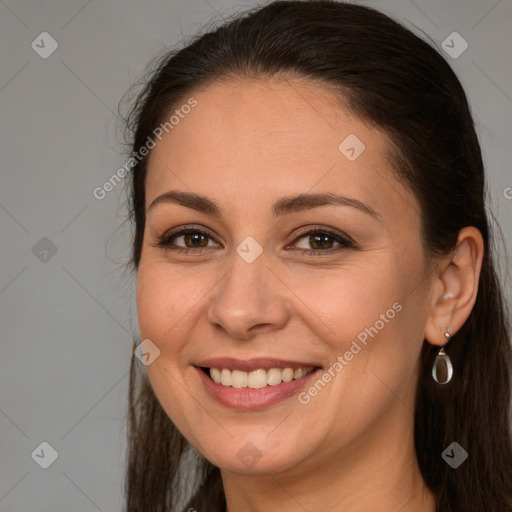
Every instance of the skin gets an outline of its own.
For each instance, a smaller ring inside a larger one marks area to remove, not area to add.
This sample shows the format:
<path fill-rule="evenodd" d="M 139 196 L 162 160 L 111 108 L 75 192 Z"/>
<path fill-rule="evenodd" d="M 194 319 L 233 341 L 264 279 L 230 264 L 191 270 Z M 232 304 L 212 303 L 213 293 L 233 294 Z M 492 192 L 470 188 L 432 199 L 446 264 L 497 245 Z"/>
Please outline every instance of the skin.
<path fill-rule="evenodd" d="M 198 105 L 155 146 L 149 158 L 146 186 L 146 205 L 168 190 L 200 193 L 219 203 L 222 216 L 209 215 L 181 205 L 161 203 L 148 210 L 141 259 L 137 277 L 137 305 L 142 339 L 150 339 L 162 352 L 146 369 L 157 398 L 180 431 L 205 457 L 221 468 L 229 511 L 368 511 L 435 511 L 434 498 L 423 482 L 414 450 L 413 413 L 419 354 L 424 341 L 442 346 L 447 325 L 455 334 L 469 315 L 475 301 L 483 251 L 482 235 L 473 227 L 463 228 L 453 254 L 430 261 L 422 244 L 418 201 L 395 177 L 388 156 L 391 142 L 384 132 L 352 115 L 326 86 L 295 78 L 260 80 L 223 80 L 193 93 Z M 201 359 L 226 356 L 242 359 L 269 357 L 313 362 L 327 369 L 348 350 L 359 334 L 378 320 L 397 302 L 403 307 L 308 404 L 301 404 L 295 395 L 263 410 L 240 411 L 215 403 L 206 392 L 192 365 Z M 306 193 L 334 192 L 362 201 L 379 214 L 377 219 L 351 206 L 323 206 L 275 218 L 270 213 L 271 205 L 280 198 Z M 176 227 L 194 224 L 211 233 L 206 251 L 197 251 L 201 244 L 178 235 L 172 242 L 180 247 L 197 247 L 185 254 L 156 246 L 160 236 Z M 324 246 L 296 233 L 302 227 L 326 227 L 349 235 L 357 248 L 342 247 L 331 237 Z M 367 147 L 355 161 L 348 161 L 337 146 L 350 134 L 355 134 Z M 254 262 L 246 263 L 235 249 L 249 235 L 264 249 Z M 237 457 L 238 451 L 250 441 L 262 457 L 250 468 Z M 319 249 L 330 254 L 311 256 L 297 249 Z"/>

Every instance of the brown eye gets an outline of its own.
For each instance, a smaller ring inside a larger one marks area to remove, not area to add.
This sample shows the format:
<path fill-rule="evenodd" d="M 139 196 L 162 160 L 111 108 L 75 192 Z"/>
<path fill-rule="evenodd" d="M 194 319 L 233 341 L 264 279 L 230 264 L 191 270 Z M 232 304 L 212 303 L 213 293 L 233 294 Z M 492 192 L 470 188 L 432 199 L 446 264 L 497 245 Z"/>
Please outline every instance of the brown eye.
<path fill-rule="evenodd" d="M 192 232 L 182 235 L 184 240 L 187 247 L 203 247 L 207 246 L 208 241 L 207 236 L 201 233 L 197 232 Z M 191 245 L 187 245 L 189 242 Z"/>
<path fill-rule="evenodd" d="M 355 243 L 347 237 L 346 238 L 337 233 L 324 229 L 314 229 L 303 233 L 297 237 L 292 245 L 297 246 L 297 241 L 304 240 L 305 247 L 294 247 L 298 250 L 302 251 L 302 255 L 308 254 L 313 255 L 329 254 L 340 250 L 344 248 L 356 248 Z M 191 228 L 185 228 L 165 235 L 158 240 L 157 246 L 163 248 L 179 252 L 186 252 L 220 246 L 213 239 L 209 233 L 199 229 Z M 209 240 L 214 244 L 208 245 Z"/>
<path fill-rule="evenodd" d="M 315 250 L 320 249 L 330 249 L 334 242 L 333 237 L 327 234 L 315 234 L 313 235 L 309 235 L 308 241 Z"/>
<path fill-rule="evenodd" d="M 209 247 L 213 245 L 208 246 L 208 242 L 211 237 L 209 233 L 197 229 L 187 228 L 170 233 L 165 235 L 158 241 L 157 246 L 179 251 L 183 250 L 188 251 L 188 250 L 201 249 Z M 217 246 L 219 246 L 215 242 L 213 246 Z"/>
<path fill-rule="evenodd" d="M 312 255 L 336 252 L 342 248 L 355 247 L 355 244 L 350 240 L 336 233 L 324 229 L 322 230 L 317 229 L 315 230 L 311 230 L 301 235 L 295 239 L 300 241 L 300 240 L 304 239 L 304 246 L 300 247 L 297 247 L 297 241 L 293 244 L 304 254 L 310 253 Z M 336 246 L 333 244 L 339 244 Z"/>

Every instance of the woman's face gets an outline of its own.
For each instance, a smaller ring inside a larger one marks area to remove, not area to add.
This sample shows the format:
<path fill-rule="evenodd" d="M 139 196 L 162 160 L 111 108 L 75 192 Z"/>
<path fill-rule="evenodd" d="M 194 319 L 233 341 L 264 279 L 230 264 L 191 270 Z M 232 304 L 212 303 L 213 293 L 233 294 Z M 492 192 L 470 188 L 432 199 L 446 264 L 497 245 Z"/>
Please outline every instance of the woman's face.
<path fill-rule="evenodd" d="M 156 345 L 161 353 L 145 368 L 162 407 L 184 435 L 205 457 L 223 469 L 239 472 L 277 472 L 300 468 L 311 470 L 326 462 L 396 445 L 411 433 L 419 356 L 429 313 L 430 282 L 420 236 L 419 206 L 414 196 L 395 179 L 388 157 L 389 141 L 383 132 L 350 115 L 325 87 L 306 80 L 221 81 L 191 95 L 195 106 L 179 110 L 178 116 L 150 154 L 146 186 L 147 217 L 137 283 L 137 304 L 141 336 L 151 353 Z"/>

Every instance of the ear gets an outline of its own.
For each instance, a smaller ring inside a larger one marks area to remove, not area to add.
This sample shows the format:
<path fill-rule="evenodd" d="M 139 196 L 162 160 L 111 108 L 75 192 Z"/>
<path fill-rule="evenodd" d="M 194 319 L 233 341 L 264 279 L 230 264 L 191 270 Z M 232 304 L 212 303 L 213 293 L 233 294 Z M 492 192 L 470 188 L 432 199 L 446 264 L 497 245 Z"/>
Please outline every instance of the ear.
<path fill-rule="evenodd" d="M 424 338 L 430 343 L 439 346 L 445 346 L 447 339 L 444 334 L 449 327 L 452 336 L 460 329 L 469 316 L 476 300 L 480 273 L 484 254 L 484 247 L 483 238 L 479 230 L 471 225 L 460 230 L 456 247 L 450 254 L 442 259 L 439 265 L 439 269 L 432 283 L 431 310 L 425 328 Z"/>

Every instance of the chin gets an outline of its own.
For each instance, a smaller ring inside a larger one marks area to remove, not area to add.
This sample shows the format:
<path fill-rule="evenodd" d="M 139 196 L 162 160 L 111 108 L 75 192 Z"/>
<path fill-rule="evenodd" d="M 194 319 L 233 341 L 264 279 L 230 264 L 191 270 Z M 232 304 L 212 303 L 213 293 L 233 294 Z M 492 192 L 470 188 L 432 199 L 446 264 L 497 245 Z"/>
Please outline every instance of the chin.
<path fill-rule="evenodd" d="M 240 435 L 230 440 L 228 446 L 219 442 L 204 448 L 199 446 L 199 451 L 214 465 L 224 470 L 241 474 L 253 474 L 282 473 L 300 465 L 308 456 L 307 449 L 304 445 L 303 436 L 282 436 L 276 435 L 274 439 L 270 439 L 276 434 L 266 430 L 255 436 L 254 431 L 245 435 Z"/>

